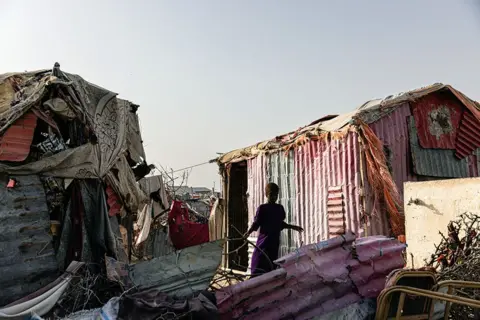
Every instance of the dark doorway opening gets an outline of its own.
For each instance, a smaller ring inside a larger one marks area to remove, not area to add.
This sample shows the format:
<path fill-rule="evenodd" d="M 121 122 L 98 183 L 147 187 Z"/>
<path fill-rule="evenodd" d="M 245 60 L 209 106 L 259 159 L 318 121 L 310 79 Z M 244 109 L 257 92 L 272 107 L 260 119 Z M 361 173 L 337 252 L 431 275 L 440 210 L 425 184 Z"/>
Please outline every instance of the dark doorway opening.
<path fill-rule="evenodd" d="M 232 164 L 228 169 L 228 230 L 229 238 L 241 238 L 248 228 L 248 212 L 247 191 L 248 187 L 247 166 L 246 160 L 241 162 Z M 231 252 L 228 257 L 228 268 L 241 271 L 247 271 L 248 265 L 248 246 L 246 245 L 241 248 L 243 241 L 241 240 L 228 241 L 228 251 Z"/>

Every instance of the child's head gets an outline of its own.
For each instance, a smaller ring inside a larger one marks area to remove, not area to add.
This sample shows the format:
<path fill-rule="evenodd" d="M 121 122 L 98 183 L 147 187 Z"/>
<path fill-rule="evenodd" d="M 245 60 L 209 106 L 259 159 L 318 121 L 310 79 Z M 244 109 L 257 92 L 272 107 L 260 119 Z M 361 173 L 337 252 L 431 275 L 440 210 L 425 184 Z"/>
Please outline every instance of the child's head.
<path fill-rule="evenodd" d="M 267 198 L 269 203 L 276 203 L 276 202 L 278 199 L 279 192 L 279 188 L 277 184 L 273 183 L 268 183 L 265 190 L 266 196 Z"/>

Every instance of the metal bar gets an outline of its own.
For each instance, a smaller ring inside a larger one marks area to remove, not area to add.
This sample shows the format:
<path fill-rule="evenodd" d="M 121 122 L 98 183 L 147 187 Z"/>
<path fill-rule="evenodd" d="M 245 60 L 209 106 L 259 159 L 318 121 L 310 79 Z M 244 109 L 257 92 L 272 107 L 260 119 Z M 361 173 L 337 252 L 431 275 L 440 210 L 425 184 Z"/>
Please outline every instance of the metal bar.
<path fill-rule="evenodd" d="M 403 286 L 396 286 L 385 289 L 382 293 L 379 298 L 379 303 L 377 309 L 376 320 L 387 320 L 388 312 L 390 304 L 388 303 L 384 303 L 384 300 L 389 298 L 393 293 L 400 292 L 412 295 L 420 296 L 442 301 L 448 301 L 452 303 L 456 303 L 462 305 L 469 306 L 473 308 L 480 308 L 480 301 L 468 298 L 461 297 L 438 292 L 414 288 Z"/>
<path fill-rule="evenodd" d="M 407 294 L 402 292 L 400 296 L 397 308 L 396 316 L 395 318 L 396 320 L 400 320 L 401 318 L 402 313 L 405 300 L 406 295 Z"/>
<path fill-rule="evenodd" d="M 444 320 L 448 320 L 451 307 L 451 303 L 450 302 L 446 302 L 444 313 Z M 452 286 L 448 286 L 447 294 L 451 294 L 453 290 Z"/>

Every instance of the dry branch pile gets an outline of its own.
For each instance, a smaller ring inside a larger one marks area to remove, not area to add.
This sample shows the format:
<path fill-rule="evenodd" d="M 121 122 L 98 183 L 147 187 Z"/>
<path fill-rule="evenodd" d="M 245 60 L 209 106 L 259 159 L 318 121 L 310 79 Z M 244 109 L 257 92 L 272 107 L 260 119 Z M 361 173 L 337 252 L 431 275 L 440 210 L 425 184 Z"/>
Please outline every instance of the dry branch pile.
<path fill-rule="evenodd" d="M 448 234 L 446 237 L 441 231 L 442 241 L 436 247 L 436 251 L 431 257 L 429 261 L 426 261 L 427 265 L 436 269 L 438 273 L 438 281 L 449 280 L 456 280 L 480 282 L 480 216 L 475 214 L 468 213 L 464 213 L 455 221 L 450 222 L 448 226 Z M 474 312 L 472 308 L 453 305 L 451 313 L 452 319 L 471 319 Z M 457 290 L 457 295 L 475 299 L 480 299 L 480 290 L 465 289 L 463 290 Z"/>

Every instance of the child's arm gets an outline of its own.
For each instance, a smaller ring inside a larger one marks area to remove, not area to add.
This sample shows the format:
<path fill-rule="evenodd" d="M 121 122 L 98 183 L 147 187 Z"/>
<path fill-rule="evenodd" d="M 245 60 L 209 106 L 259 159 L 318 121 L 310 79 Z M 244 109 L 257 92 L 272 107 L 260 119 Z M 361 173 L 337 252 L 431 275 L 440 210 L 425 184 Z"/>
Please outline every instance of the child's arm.
<path fill-rule="evenodd" d="M 260 207 L 257 210 L 256 215 L 254 219 L 254 221 L 251 226 L 248 230 L 244 235 L 243 237 L 246 239 L 251 233 L 258 230 L 262 222 L 262 216 L 261 212 Z"/>
<path fill-rule="evenodd" d="M 302 227 L 286 223 L 287 222 L 283 221 L 282 222 L 282 229 L 288 229 L 293 230 L 298 232 L 302 232 L 305 230 Z M 285 210 L 282 205 L 283 216 L 283 220 L 286 218 L 286 214 Z"/>
<path fill-rule="evenodd" d="M 284 222 L 283 223 L 283 229 L 290 229 L 298 232 L 302 232 L 305 230 L 301 227 L 296 225 L 288 224 Z"/>

